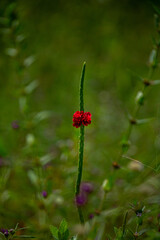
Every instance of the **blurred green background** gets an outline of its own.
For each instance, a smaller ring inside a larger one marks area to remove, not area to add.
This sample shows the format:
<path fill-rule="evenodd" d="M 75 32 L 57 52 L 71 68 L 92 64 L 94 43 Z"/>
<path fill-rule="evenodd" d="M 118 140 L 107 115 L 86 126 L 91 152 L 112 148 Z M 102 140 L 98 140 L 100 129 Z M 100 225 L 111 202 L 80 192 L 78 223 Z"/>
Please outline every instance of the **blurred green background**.
<path fill-rule="evenodd" d="M 155 176 L 155 172 L 146 167 L 141 171 L 135 171 L 127 167 L 131 160 L 121 159 L 120 164 L 122 168 L 116 172 L 112 166 L 112 162 L 116 161 L 120 150 L 120 141 L 128 125 L 127 113 L 132 114 L 135 106 L 136 93 L 144 87 L 134 73 L 144 77 L 148 77 L 148 63 L 153 44 L 152 38 L 157 35 L 154 25 L 154 12 L 150 1 L 113 0 L 91 0 L 82 1 L 35 0 L 37 1 L 25 0 L 16 2 L 16 10 L 20 26 L 18 31 L 26 37 L 25 42 L 19 49 L 19 58 L 10 57 L 6 55 L 6 49 L 14 47 L 14 36 L 7 37 L 1 30 L 0 47 L 0 71 L 1 75 L 0 86 L 0 102 L 1 110 L 0 131 L 0 152 L 3 163 L 1 169 L 0 226 L 12 228 L 18 222 L 23 226 L 29 226 L 29 231 L 40 239 L 45 239 L 42 233 L 49 234 L 48 225 L 53 224 L 57 225 L 62 218 L 66 218 L 72 232 L 76 232 L 76 226 L 78 219 L 76 208 L 74 204 L 74 187 L 76 178 L 78 155 L 78 138 L 79 130 L 72 127 L 72 114 L 79 109 L 79 82 L 83 61 L 87 63 L 85 82 L 85 110 L 92 112 L 92 124 L 86 128 L 83 180 L 93 182 L 94 190 L 85 209 L 86 216 L 97 209 L 101 196 L 100 186 L 105 178 L 115 179 L 112 193 L 107 196 L 105 203 L 105 209 L 128 207 L 129 202 L 136 200 L 140 201 L 157 194 L 158 183 L 154 180 L 150 185 L 147 181 Z M 147 124 L 134 127 L 131 137 L 131 147 L 126 155 L 144 163 L 154 168 L 158 165 L 160 150 L 160 113 L 159 92 L 160 88 L 159 85 L 152 87 L 147 94 L 145 103 L 140 112 L 138 118 L 154 118 Z M 27 100 L 26 110 L 22 113 L 19 109 L 19 102 L 24 86 L 36 79 L 39 85 L 31 95 L 24 96 Z M 31 55 L 35 56 L 35 62 L 26 69 L 17 74 L 17 62 Z M 109 218 L 110 233 L 113 234 L 113 225 L 120 225 L 123 214 L 118 213 Z M 0 5 L 1 16 L 5 15 L 5 9 L 13 1 L 1 0 Z M 45 120 L 33 123 L 39 112 L 43 114 L 48 114 Z M 19 121 L 20 129 L 13 129 L 11 125 L 14 120 Z M 47 190 L 48 194 L 47 199 L 42 199 L 41 190 Z M 152 79 L 159 79 L 160 71 L 156 70 Z"/>

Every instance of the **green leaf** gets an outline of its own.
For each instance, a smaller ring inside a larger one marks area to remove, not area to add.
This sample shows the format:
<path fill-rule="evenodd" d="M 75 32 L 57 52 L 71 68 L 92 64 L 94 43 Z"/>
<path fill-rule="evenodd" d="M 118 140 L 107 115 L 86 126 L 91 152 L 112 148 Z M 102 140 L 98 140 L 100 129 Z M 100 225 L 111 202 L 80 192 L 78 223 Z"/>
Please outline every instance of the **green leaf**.
<path fill-rule="evenodd" d="M 156 85 L 160 84 L 160 80 L 153 80 L 152 82 L 151 80 L 151 85 Z"/>
<path fill-rule="evenodd" d="M 41 121 L 45 120 L 51 117 L 52 116 L 52 112 L 50 111 L 45 110 L 47 111 L 42 111 L 37 113 L 34 118 L 33 121 L 34 119 L 35 124 L 37 124 Z"/>
<path fill-rule="evenodd" d="M 17 49 L 13 48 L 7 48 L 5 52 L 6 52 L 6 54 L 12 57 L 15 57 L 18 53 Z"/>
<path fill-rule="evenodd" d="M 29 147 L 33 146 L 35 142 L 35 138 L 33 134 L 29 133 L 28 133 L 26 137 L 26 143 L 28 147 Z"/>
<path fill-rule="evenodd" d="M 153 121 L 153 118 L 149 118 L 147 119 L 142 119 L 136 120 L 136 124 L 144 124 L 150 122 L 152 119 Z"/>
<path fill-rule="evenodd" d="M 16 37 L 16 42 L 20 43 L 21 42 L 25 39 L 25 36 L 21 34 Z"/>
<path fill-rule="evenodd" d="M 29 170 L 28 172 L 28 176 L 33 185 L 37 186 L 38 184 L 38 178 L 34 171 L 33 170 Z"/>
<path fill-rule="evenodd" d="M 77 236 L 73 236 L 70 240 L 77 240 Z"/>
<path fill-rule="evenodd" d="M 54 157 L 50 154 L 45 154 L 47 155 L 42 156 L 40 159 L 41 164 L 44 165 L 50 162 L 53 158 Z"/>
<path fill-rule="evenodd" d="M 156 62 L 156 57 L 157 53 L 156 49 L 153 49 L 151 52 L 151 53 L 149 57 L 149 64 L 152 66 L 154 66 Z"/>
<path fill-rule="evenodd" d="M 15 227 L 15 232 L 17 230 L 19 223 L 17 223 Z"/>
<path fill-rule="evenodd" d="M 35 80 L 31 82 L 24 88 L 24 90 L 26 94 L 30 94 L 38 87 L 39 83 L 37 80 Z"/>
<path fill-rule="evenodd" d="M 58 240 L 58 229 L 54 226 L 50 225 L 50 230 L 53 237 L 57 240 Z"/>
<path fill-rule="evenodd" d="M 18 228 L 17 231 L 23 230 L 28 228 L 30 227 L 21 227 L 23 228 Z"/>
<path fill-rule="evenodd" d="M 0 234 L 1 235 L 4 237 L 4 235 L 1 231 Z"/>
<path fill-rule="evenodd" d="M 35 57 L 34 56 L 31 56 L 27 57 L 24 61 L 24 66 L 27 67 L 28 67 L 35 61 Z"/>
<path fill-rule="evenodd" d="M 64 218 L 61 222 L 58 233 L 59 240 L 68 240 L 69 234 L 68 226 L 66 221 Z"/>
<path fill-rule="evenodd" d="M 138 105 L 143 105 L 144 103 L 144 95 L 142 91 L 139 91 L 137 94 L 135 101 L 136 99 L 136 103 L 140 104 Z"/>

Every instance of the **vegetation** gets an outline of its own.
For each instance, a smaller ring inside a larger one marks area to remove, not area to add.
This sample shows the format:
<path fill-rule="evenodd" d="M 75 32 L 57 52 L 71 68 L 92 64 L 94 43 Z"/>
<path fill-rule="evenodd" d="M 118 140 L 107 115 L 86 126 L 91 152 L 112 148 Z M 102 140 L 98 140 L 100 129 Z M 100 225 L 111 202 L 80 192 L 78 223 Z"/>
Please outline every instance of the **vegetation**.
<path fill-rule="evenodd" d="M 159 100 L 160 82 L 159 58 L 160 44 L 160 5 L 155 1 L 148 2 L 144 1 L 117 0 L 103 1 L 98 0 L 88 1 L 44 1 L 40 0 L 34 1 L 18 1 L 0 0 L 0 70 L 1 74 L 0 89 L 1 93 L 0 154 L 0 239 L 26 238 L 66 240 L 130 240 L 134 239 L 159 240 L 160 236 L 160 160 L 160 110 Z M 84 61 L 82 72 L 80 70 Z"/>

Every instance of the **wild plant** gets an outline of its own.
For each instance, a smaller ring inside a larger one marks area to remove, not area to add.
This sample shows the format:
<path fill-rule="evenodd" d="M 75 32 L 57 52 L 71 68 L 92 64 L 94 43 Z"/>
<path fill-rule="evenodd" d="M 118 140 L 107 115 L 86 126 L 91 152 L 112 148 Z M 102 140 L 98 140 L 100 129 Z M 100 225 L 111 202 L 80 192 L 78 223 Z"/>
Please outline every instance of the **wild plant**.
<path fill-rule="evenodd" d="M 34 112 L 31 110 L 32 96 L 33 92 L 39 87 L 39 80 L 34 80 L 30 74 L 30 70 L 29 69 L 35 60 L 35 56 L 31 55 L 27 56 L 25 50 L 27 43 L 26 37 L 22 31 L 22 24 L 21 24 L 17 9 L 17 3 L 15 2 L 9 4 L 4 8 L 3 15 L 0 20 L 1 28 L 1 35 L 3 38 L 6 57 L 10 68 L 13 74 L 10 83 L 12 87 L 12 97 L 19 109 L 14 109 L 17 114 L 9 115 L 11 123 L 11 130 L 14 137 L 14 148 L 9 151 L 6 156 L 0 156 L 8 162 L 5 167 L 6 162 L 1 170 L 1 192 L 5 190 L 7 182 L 16 169 L 20 169 L 26 173 L 26 175 L 31 183 L 36 194 L 36 198 L 39 203 L 39 212 L 45 212 L 39 215 L 39 220 L 43 225 L 46 217 L 45 204 L 49 204 L 45 200 L 48 195 L 46 188 L 46 181 L 43 173 L 44 167 L 52 158 L 52 156 L 48 154 L 42 155 L 42 153 L 38 150 L 37 131 L 39 125 L 43 120 L 48 119 L 51 115 L 51 111 L 44 111 Z M 12 234 L 6 234 L 8 238 L 12 238 Z M 13 119 L 13 116 L 17 116 L 17 119 Z M 5 199 L 7 201 L 9 197 Z M 42 220 L 42 216 L 43 214 L 43 222 Z"/>
<path fill-rule="evenodd" d="M 137 74 L 133 75 L 140 80 L 142 84 L 142 88 L 137 94 L 135 98 L 135 106 L 132 114 L 128 116 L 129 123 L 126 131 L 121 141 L 121 149 L 118 157 L 113 163 L 113 167 L 116 171 L 121 168 L 121 164 L 123 165 L 122 159 L 126 158 L 136 163 L 140 166 L 142 165 L 147 168 L 149 168 L 158 174 L 159 166 L 160 165 L 152 167 L 144 164 L 139 161 L 132 158 L 123 154 L 126 154 L 131 144 L 130 139 L 131 134 L 134 127 L 141 124 L 146 124 L 152 120 L 152 118 L 142 119 L 138 119 L 138 115 L 141 109 L 144 104 L 148 94 L 150 88 L 160 84 L 160 80 L 153 80 L 154 71 L 159 67 L 158 58 L 160 43 L 160 12 L 158 8 L 154 7 L 156 12 L 155 16 L 155 20 L 157 32 L 157 38 L 153 40 L 154 45 L 149 58 L 149 68 L 147 77 L 142 77 Z M 126 213 L 124 217 L 123 226 L 119 228 L 114 228 L 116 236 L 115 240 L 130 239 L 138 239 L 143 235 L 147 234 L 147 229 L 142 227 L 143 223 L 143 216 L 145 211 L 145 207 L 142 203 L 136 202 L 132 205 L 131 209 L 135 212 L 137 221 L 135 231 L 131 230 L 128 226 L 128 212 L 132 211 L 129 209 Z M 79 192 L 82 174 L 83 160 L 84 134 L 83 130 L 84 126 L 78 124 L 81 124 L 81 117 L 80 112 L 76 112 L 79 115 L 73 116 L 73 126 L 80 127 L 83 127 L 80 130 L 80 142 L 79 161 L 78 176 L 76 192 L 76 197 Z M 111 191 L 114 184 L 114 182 L 109 179 L 105 179 L 102 186 L 103 192 L 101 201 L 99 207 L 98 206 L 99 215 L 97 219 L 102 218 L 101 213 L 103 216 L 104 206 L 104 202 L 108 193 Z M 80 220 L 84 225 L 84 219 L 81 206 L 84 204 L 85 200 L 84 198 L 77 198 L 77 202 L 80 201 L 80 204 L 78 206 L 78 211 Z M 102 229 L 98 230 L 97 239 L 101 239 L 102 238 L 107 237 L 105 228 L 105 224 Z M 81 85 L 83 86 L 84 71 L 86 69 L 83 67 L 81 82 Z M 91 231 L 94 229 L 96 222 L 96 217 L 91 225 Z M 82 94 L 81 91 L 82 88 L 80 88 L 80 103 L 83 102 L 83 98 L 81 99 Z M 83 105 L 80 104 L 80 111 L 84 111 Z M 108 239 L 112 239 L 112 238 L 108 236 Z M 77 126 L 76 125 L 76 120 L 77 122 Z"/>
<path fill-rule="evenodd" d="M 153 209 L 155 216 L 159 210 L 159 197 L 154 197 L 143 201 L 133 201 L 126 206 L 120 207 L 115 200 L 117 187 L 116 182 L 119 176 L 118 171 L 125 170 L 124 158 L 130 160 L 140 167 L 148 168 L 149 170 L 153 171 L 156 176 L 159 171 L 159 163 L 154 166 L 146 165 L 139 160 L 130 157 L 128 151 L 131 145 L 131 138 L 133 129 L 140 124 L 147 124 L 152 118 L 139 119 L 139 114 L 151 88 L 160 84 L 160 80 L 153 80 L 155 70 L 159 68 L 159 60 L 158 62 L 160 43 L 160 10 L 154 6 L 157 32 L 157 38 L 153 40 L 154 46 L 149 58 L 149 68 L 147 77 L 142 77 L 134 73 L 135 78 L 139 79 L 142 85 L 135 98 L 135 104 L 133 111 L 128 117 L 128 126 L 121 140 L 121 148 L 116 159 L 115 158 L 112 166 L 114 170 L 112 179 L 105 176 L 101 188 L 101 198 L 98 206 L 92 206 L 95 210 L 87 219 L 84 213 L 86 211 L 85 206 L 88 196 L 92 191 L 92 184 L 88 182 L 82 182 L 83 173 L 84 145 L 85 128 L 91 123 L 91 112 L 85 112 L 83 90 L 84 92 L 84 83 L 86 64 L 83 65 L 79 91 L 80 101 L 80 109 L 73 114 L 73 126 L 79 130 L 79 152 L 77 177 L 75 187 L 74 206 L 77 207 L 79 219 L 84 231 L 83 236 L 76 236 L 70 237 L 67 221 L 62 219 L 59 228 L 50 225 L 50 230 L 53 238 L 59 240 L 94 239 L 98 240 L 103 239 L 116 240 L 153 239 L 155 240 L 160 239 L 160 216 L 158 215 L 156 220 L 149 217 Z M 10 63 L 14 73 L 15 87 L 13 92 L 19 105 L 18 118 L 12 122 L 13 132 L 20 131 L 18 140 L 10 153 L 15 153 L 11 156 L 7 155 L 9 166 L 16 164 L 26 170 L 28 178 L 34 187 L 36 197 L 37 209 L 36 207 L 39 222 L 39 226 L 45 226 L 48 221 L 47 217 L 48 205 L 53 202 L 53 198 L 48 197 L 49 193 L 46 184 L 50 190 L 52 188 L 50 182 L 44 179 L 42 167 L 45 167 L 52 159 L 52 155 L 48 154 L 43 155 L 37 150 L 36 133 L 35 128 L 41 121 L 50 117 L 50 111 L 44 111 L 33 113 L 30 109 L 31 94 L 36 90 L 39 84 L 38 80 L 33 80 L 29 73 L 29 68 L 35 60 L 35 56 L 26 56 L 23 50 L 25 47 L 25 37 L 21 31 L 21 27 L 14 2 L 7 8 L 1 21 L 3 37 L 7 44 L 5 51 L 6 55 L 10 57 Z M 14 238 L 32 238 L 32 236 L 24 236 L 26 235 L 17 236 L 19 231 L 24 229 L 17 226 L 13 229 L 1 229 L 0 233 L 2 238 L 10 240 Z M 2 192 L 10 175 L 10 170 L 7 176 L 6 171 L 2 177 L 1 192 Z M 107 206 L 106 198 L 113 198 L 113 208 Z M 117 227 L 113 227 L 114 223 L 110 219 L 112 216 L 118 222 Z M 108 228 L 112 225 L 115 235 L 107 233 L 113 231 Z M 20 149 L 16 147 L 18 141 Z M 5 210 L 1 211 L 5 216 Z M 7 193 L 3 199 L 8 197 Z M 136 194 L 133 197 L 138 198 Z"/>
<path fill-rule="evenodd" d="M 132 72 L 135 78 L 139 80 L 142 84 L 142 88 L 137 94 L 135 98 L 135 106 L 132 114 L 128 114 L 128 127 L 121 140 L 121 149 L 117 158 L 113 163 L 113 167 L 116 171 L 123 168 L 124 160 L 125 158 L 128 159 L 135 164 L 138 169 L 141 169 L 143 165 L 143 167 L 148 169 L 152 172 L 158 176 L 159 170 L 159 164 L 157 163 L 153 166 L 147 165 L 143 163 L 139 160 L 133 158 L 126 155 L 131 145 L 131 135 L 134 127 L 142 124 L 146 124 L 154 119 L 152 118 L 142 119 L 138 119 L 138 115 L 148 96 L 151 87 L 154 87 L 160 84 L 160 80 L 154 80 L 153 78 L 155 70 L 159 68 L 159 60 L 158 62 L 160 43 L 160 9 L 153 5 L 155 12 L 155 23 L 157 34 L 156 38 L 153 38 L 153 49 L 149 57 L 148 66 L 148 77 L 142 77 L 137 74 Z M 131 239 L 141 239 L 142 237 L 146 237 L 146 239 L 150 239 L 151 236 L 159 237 L 159 233 L 150 232 L 150 229 L 144 226 L 145 216 L 146 213 L 153 210 L 147 210 L 146 211 L 146 207 L 143 202 L 136 201 L 133 199 L 134 204 L 130 203 L 131 206 L 125 214 L 123 223 L 122 227 L 118 228 L 115 227 L 114 229 L 116 236 L 114 239 L 118 240 Z M 135 213 L 136 225 L 134 230 L 130 229 L 130 224 L 133 220 L 133 216 L 128 220 L 128 216 L 131 210 Z M 109 179 L 104 180 L 103 189 L 105 193 L 105 182 L 109 186 L 108 190 L 110 191 L 112 187 L 111 187 L 114 183 L 112 182 L 109 183 Z M 113 239 L 107 233 L 107 228 L 105 234 L 105 230 L 103 228 L 101 236 L 105 236 L 109 239 Z M 156 203 L 154 206 L 150 206 L 151 209 L 157 208 Z M 159 224 L 156 223 L 155 226 L 156 231 L 157 231 Z M 115 176 L 114 182 L 117 180 Z M 146 200 L 143 201 L 147 204 Z"/>

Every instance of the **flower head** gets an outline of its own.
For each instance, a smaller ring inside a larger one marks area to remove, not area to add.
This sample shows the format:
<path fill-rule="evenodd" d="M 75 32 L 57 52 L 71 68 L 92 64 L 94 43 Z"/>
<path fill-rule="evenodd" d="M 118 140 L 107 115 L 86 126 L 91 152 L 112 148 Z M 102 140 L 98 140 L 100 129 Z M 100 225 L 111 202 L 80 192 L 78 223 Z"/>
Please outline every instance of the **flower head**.
<path fill-rule="evenodd" d="M 1 228 L 0 230 L 1 234 L 2 232 L 7 239 L 9 235 L 9 231 L 6 229 Z"/>
<path fill-rule="evenodd" d="M 9 234 L 8 230 L 7 229 L 4 233 L 5 237 L 8 238 Z"/>
<path fill-rule="evenodd" d="M 92 213 L 90 213 L 88 217 L 89 219 L 93 219 L 94 218 L 94 214 Z"/>
<path fill-rule="evenodd" d="M 47 198 L 48 194 L 47 191 L 43 190 L 42 192 L 42 196 L 45 198 Z"/>
<path fill-rule="evenodd" d="M 84 112 L 83 116 L 82 123 L 84 126 L 89 126 L 87 125 L 91 124 L 91 113 L 89 112 Z"/>
<path fill-rule="evenodd" d="M 141 218 L 145 208 L 146 207 L 142 204 L 144 203 L 139 202 L 135 202 L 137 203 L 131 204 L 132 211 L 133 210 L 138 218 Z"/>
<path fill-rule="evenodd" d="M 81 190 L 83 193 L 87 193 L 88 194 L 92 192 L 93 191 L 93 187 L 92 183 L 86 182 L 82 182 L 81 185 Z"/>
<path fill-rule="evenodd" d="M 13 121 L 12 124 L 11 124 L 13 129 L 18 129 L 19 127 L 19 122 L 17 121 Z"/>
<path fill-rule="evenodd" d="M 83 206 L 87 203 L 88 199 L 88 195 L 93 191 L 93 184 L 88 182 L 82 182 L 80 186 L 80 191 L 78 195 L 76 196 L 75 201 L 76 205 L 79 206 Z"/>
<path fill-rule="evenodd" d="M 82 112 L 84 111 L 76 111 L 73 115 L 73 126 L 77 128 L 81 126 L 82 122 L 82 117 L 84 113 Z"/>
<path fill-rule="evenodd" d="M 84 206 L 86 204 L 87 200 L 87 198 L 85 194 L 81 193 L 77 195 L 75 199 L 75 202 L 77 206 Z"/>
<path fill-rule="evenodd" d="M 13 235 L 15 232 L 15 230 L 14 229 L 10 229 L 9 232 L 10 233 Z"/>
<path fill-rule="evenodd" d="M 73 115 L 73 126 L 77 128 L 81 126 L 83 124 L 85 126 L 89 126 L 87 125 L 91 124 L 91 114 L 90 112 L 76 111 Z"/>
<path fill-rule="evenodd" d="M 1 227 L 0 232 L 4 234 L 4 232 L 8 231 L 7 230 L 2 228 Z"/>

